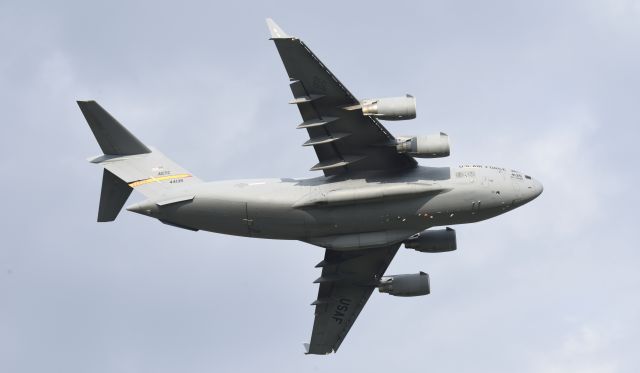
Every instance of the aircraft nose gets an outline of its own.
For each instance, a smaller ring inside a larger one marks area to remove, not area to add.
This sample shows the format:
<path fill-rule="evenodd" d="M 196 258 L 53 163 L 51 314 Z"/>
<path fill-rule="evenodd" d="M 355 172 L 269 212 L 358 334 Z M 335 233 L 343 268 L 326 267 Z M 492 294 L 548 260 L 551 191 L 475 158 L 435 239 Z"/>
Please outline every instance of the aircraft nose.
<path fill-rule="evenodd" d="M 528 192 L 529 196 L 528 201 L 532 200 L 536 198 L 542 193 L 544 189 L 543 184 L 539 181 L 531 177 L 530 184 L 528 187 Z"/>
<path fill-rule="evenodd" d="M 543 192 L 544 188 L 543 184 L 540 181 L 536 180 L 535 179 L 537 193 L 536 196 L 536 197 L 540 195 Z"/>

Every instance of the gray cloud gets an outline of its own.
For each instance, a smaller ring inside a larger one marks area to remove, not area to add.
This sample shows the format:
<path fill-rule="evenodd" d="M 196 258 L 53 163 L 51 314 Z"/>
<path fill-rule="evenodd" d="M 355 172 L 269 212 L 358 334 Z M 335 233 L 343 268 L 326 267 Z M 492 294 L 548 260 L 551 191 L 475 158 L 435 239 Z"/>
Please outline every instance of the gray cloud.
<path fill-rule="evenodd" d="M 636 174 L 640 51 L 640 4 L 632 0 L 599 1 L 477 2 L 459 0 L 443 2 L 326 2 L 311 5 L 293 1 L 264 4 L 188 2 L 180 5 L 151 2 L 6 2 L 0 5 L 0 94 L 4 132 L 0 138 L 3 206 L 0 257 L 0 370 L 10 372 L 267 371 L 386 371 L 390 370 L 532 372 L 635 372 L 640 321 L 638 253 L 635 241 L 638 178 Z M 427 298 L 403 299 L 374 295 L 337 355 L 327 357 L 303 356 L 301 344 L 310 336 L 317 270 L 312 267 L 323 256 L 320 249 L 296 242 L 268 241 L 182 231 L 125 212 L 112 224 L 95 224 L 101 172 L 84 159 L 99 152 L 74 100 L 96 98 L 137 135 L 205 179 L 314 175 L 306 170 L 315 163 L 314 153 L 300 147 L 306 135 L 294 129 L 300 118 L 290 105 L 286 76 L 262 20 L 273 16 L 288 32 L 301 36 L 359 98 L 411 93 L 418 97 L 419 115 L 416 121 L 387 125 L 395 134 L 446 131 L 453 138 L 453 157 L 432 164 L 489 163 L 528 171 L 545 184 L 545 194 L 530 205 L 487 222 L 459 227 L 459 251 L 438 256 L 401 251 L 388 271 L 398 273 L 426 270 L 431 274 L 433 291 Z M 268 146 L 268 155 L 258 155 L 257 149 Z"/>

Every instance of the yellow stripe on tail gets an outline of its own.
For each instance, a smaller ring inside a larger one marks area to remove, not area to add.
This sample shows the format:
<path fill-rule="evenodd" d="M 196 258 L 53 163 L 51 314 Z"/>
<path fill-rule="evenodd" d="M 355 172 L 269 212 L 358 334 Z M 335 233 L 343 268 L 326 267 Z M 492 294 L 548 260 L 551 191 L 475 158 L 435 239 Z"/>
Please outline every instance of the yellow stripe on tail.
<path fill-rule="evenodd" d="M 143 185 L 151 183 L 177 179 L 183 179 L 188 178 L 193 176 L 190 174 L 183 173 L 183 174 L 170 175 L 155 177 L 151 177 L 146 179 L 138 180 L 128 184 L 130 187 L 134 188 Z"/>

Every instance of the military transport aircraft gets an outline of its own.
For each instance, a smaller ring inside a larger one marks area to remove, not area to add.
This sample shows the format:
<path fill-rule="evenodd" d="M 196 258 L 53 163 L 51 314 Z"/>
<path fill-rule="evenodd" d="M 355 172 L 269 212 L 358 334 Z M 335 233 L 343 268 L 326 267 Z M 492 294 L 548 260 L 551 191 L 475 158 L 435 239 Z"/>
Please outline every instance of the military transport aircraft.
<path fill-rule="evenodd" d="M 422 136 L 394 137 L 379 120 L 403 120 L 416 118 L 415 100 L 412 96 L 359 100 L 344 86 L 300 39 L 288 35 L 269 18 L 266 23 L 288 74 L 293 98 L 290 102 L 298 108 L 303 121 L 296 127 L 308 131 L 309 139 L 302 145 L 314 148 L 319 162 L 310 169 L 320 171 L 325 175 L 309 179 L 285 178 L 204 182 L 170 160 L 157 150 L 146 146 L 94 101 L 78 101 L 79 106 L 104 154 L 89 161 L 104 167 L 98 215 L 98 222 L 114 221 L 134 188 L 148 199 L 130 206 L 127 210 L 149 216 L 169 225 L 195 231 L 200 230 L 242 236 L 275 239 L 299 240 L 325 249 L 324 259 L 315 266 L 321 269 L 317 299 L 312 304 L 315 308 L 315 318 L 310 341 L 305 347 L 308 354 L 326 354 L 337 351 L 374 289 L 395 296 L 417 296 L 430 294 L 429 276 L 425 272 L 383 276 L 386 270 L 401 245 L 421 252 L 434 253 L 456 250 L 456 232 L 448 227 L 436 230 L 429 228 L 481 221 L 507 212 L 536 198 L 543 190 L 541 183 L 528 175 L 506 168 L 474 164 L 455 167 L 430 167 L 418 165 L 415 158 L 447 157 L 450 152 L 448 137 L 444 133 Z"/>

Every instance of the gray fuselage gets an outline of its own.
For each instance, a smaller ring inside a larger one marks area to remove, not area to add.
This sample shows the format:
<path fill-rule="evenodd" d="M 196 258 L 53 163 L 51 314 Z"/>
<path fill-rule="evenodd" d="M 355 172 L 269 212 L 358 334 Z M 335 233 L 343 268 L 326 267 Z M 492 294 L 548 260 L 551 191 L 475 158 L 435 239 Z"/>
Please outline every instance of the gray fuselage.
<path fill-rule="evenodd" d="M 418 167 L 396 174 L 370 175 L 349 179 L 331 178 L 238 180 L 202 183 L 160 199 L 151 199 L 127 208 L 133 211 L 154 217 L 166 223 L 189 229 L 261 238 L 300 240 L 328 248 L 347 250 L 358 248 L 380 246 L 402 241 L 411 235 L 431 227 L 476 222 L 497 216 L 531 201 L 542 192 L 542 185 L 534 179 L 517 171 L 491 166 L 466 165 L 457 167 Z"/>

